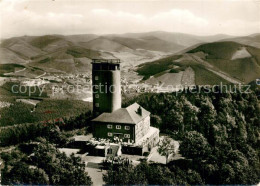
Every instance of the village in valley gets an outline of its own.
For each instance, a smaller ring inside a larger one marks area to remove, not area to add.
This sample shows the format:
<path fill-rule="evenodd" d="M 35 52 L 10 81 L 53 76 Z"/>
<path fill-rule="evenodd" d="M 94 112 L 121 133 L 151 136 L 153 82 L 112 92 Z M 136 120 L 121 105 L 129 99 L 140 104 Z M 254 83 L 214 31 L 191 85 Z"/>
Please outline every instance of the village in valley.
<path fill-rule="evenodd" d="M 125 91 L 122 94 L 126 94 L 134 96 L 142 92 L 159 92 L 154 86 L 136 81 L 129 81 L 125 78 L 121 78 L 120 65 L 120 60 L 112 59 L 93 59 L 92 65 L 93 65 L 92 73 L 80 74 L 51 74 L 45 73 L 39 77 L 32 78 L 18 77 L 7 77 L 1 78 L 2 83 L 12 82 L 20 84 L 15 87 L 20 94 L 23 90 L 18 91 L 23 85 L 24 89 L 24 93 L 28 93 L 28 98 L 16 98 L 16 102 L 20 102 L 34 106 L 31 112 L 34 112 L 40 102 L 45 99 L 64 99 L 66 98 L 81 99 L 86 102 L 90 102 L 93 106 L 93 114 L 96 118 L 92 119 L 91 124 L 91 132 L 84 135 L 76 135 L 69 138 L 67 144 L 57 148 L 60 152 L 64 152 L 68 157 L 73 154 L 84 162 L 87 171 L 92 180 L 94 185 L 99 185 L 104 184 L 102 177 L 104 172 L 112 165 L 130 164 L 137 165 L 143 161 L 166 164 L 170 160 L 178 159 L 182 158 L 178 152 L 179 143 L 164 135 L 161 136 L 158 128 L 150 127 L 150 112 L 146 110 L 140 105 L 136 103 L 122 109 L 121 91 Z M 117 90 L 114 92 L 96 92 L 94 87 L 99 85 L 115 86 Z M 164 153 L 169 151 L 166 156 L 158 150 L 160 141 L 167 141 L 168 145 L 170 149 L 164 149 Z M 34 97 L 35 91 L 32 87 L 36 87 L 46 93 L 45 96 Z M 12 103 L 5 102 L 1 102 L 1 107 L 9 107 Z M 35 146 L 35 142 L 28 142 L 28 148 Z M 63 122 L 65 121 L 57 119 L 54 121 Z M 33 157 L 33 154 L 28 155 Z"/>

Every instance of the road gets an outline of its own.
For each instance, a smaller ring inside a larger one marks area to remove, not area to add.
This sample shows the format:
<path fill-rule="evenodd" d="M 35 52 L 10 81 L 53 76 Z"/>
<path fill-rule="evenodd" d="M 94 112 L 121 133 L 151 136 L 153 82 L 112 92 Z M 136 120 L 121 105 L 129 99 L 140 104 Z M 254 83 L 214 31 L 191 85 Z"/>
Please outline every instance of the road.
<path fill-rule="evenodd" d="M 9 75 L 20 72 L 27 70 L 25 69 L 27 68 L 23 68 L 23 69 L 12 72 L 6 73 L 3 74 L 5 75 Z"/>
<path fill-rule="evenodd" d="M 47 74 L 46 73 L 45 71 L 44 73 L 34 78 L 39 78 Z"/>

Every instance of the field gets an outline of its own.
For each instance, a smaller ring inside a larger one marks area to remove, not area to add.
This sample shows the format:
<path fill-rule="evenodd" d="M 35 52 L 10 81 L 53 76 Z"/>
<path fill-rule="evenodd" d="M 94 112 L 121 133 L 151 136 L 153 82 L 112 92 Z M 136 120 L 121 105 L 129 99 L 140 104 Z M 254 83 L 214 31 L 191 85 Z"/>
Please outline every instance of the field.
<path fill-rule="evenodd" d="M 245 82 L 248 83 L 253 80 L 260 77 L 260 69 L 259 65 L 255 61 L 250 58 L 241 58 L 243 59 L 238 59 L 230 61 L 231 60 L 217 59 L 208 59 L 207 61 L 211 64 L 212 64 L 216 67 L 222 71 L 227 73 L 233 77 Z"/>
<path fill-rule="evenodd" d="M 90 103 L 79 100 L 53 100 L 49 99 L 47 100 L 43 100 L 36 105 L 34 110 L 34 106 L 30 104 L 26 104 L 21 102 L 13 102 L 13 104 L 8 108 L 4 108 L 0 109 L 0 116 L 1 114 L 0 122 L 0 126 L 5 126 L 17 124 L 27 123 L 31 123 L 39 121 L 43 121 L 54 120 L 58 118 L 68 118 L 80 115 L 80 114 L 85 113 L 91 110 L 91 106 L 92 106 Z"/>
<path fill-rule="evenodd" d="M 43 90 L 38 86 L 29 87 L 27 86 L 23 86 L 23 88 L 19 82 L 7 82 L 1 86 L 0 87 L 0 95 L 3 96 L 18 98 L 21 97 L 34 97 L 47 98 L 47 94 L 44 90 L 41 94 L 41 90 Z M 20 90 L 19 92 L 19 87 L 22 87 Z"/>
<path fill-rule="evenodd" d="M 213 42 L 215 43 L 210 43 L 202 45 L 194 49 L 189 51 L 189 53 L 203 52 L 207 54 L 208 54 L 207 59 L 231 59 L 233 55 L 238 49 L 239 48 L 243 46 L 243 45 L 233 42 Z"/>
<path fill-rule="evenodd" d="M 196 65 L 192 66 L 192 68 L 195 72 L 196 76 L 195 77 L 195 84 L 198 85 L 219 85 L 221 81 L 224 84 L 231 84 L 228 81 L 220 77 L 206 69 L 202 66 L 198 65 Z"/>
<path fill-rule="evenodd" d="M 168 70 L 174 65 L 174 60 L 176 60 L 182 56 L 176 55 L 178 56 L 174 55 L 176 56 L 172 56 L 157 60 L 153 62 L 145 63 L 138 66 L 139 68 L 137 70 L 138 74 L 144 76 L 144 80 L 149 78 L 149 77 L 161 72 Z"/>
<path fill-rule="evenodd" d="M 260 77 L 260 49 L 248 46 L 233 42 L 227 42 L 218 42 L 203 44 L 181 55 L 175 55 L 154 61 L 155 62 L 146 63 L 139 65 L 137 69 L 138 74 L 144 76 L 143 80 L 148 80 L 152 75 L 151 82 L 156 82 L 158 81 L 167 82 L 164 77 L 166 72 L 175 73 L 179 73 L 189 67 L 191 67 L 195 72 L 195 83 L 200 85 L 204 84 L 205 85 L 219 84 L 220 82 L 225 83 L 248 83 L 255 79 Z M 156 78 L 158 80 L 153 80 Z M 177 77 L 176 81 L 179 79 Z"/>

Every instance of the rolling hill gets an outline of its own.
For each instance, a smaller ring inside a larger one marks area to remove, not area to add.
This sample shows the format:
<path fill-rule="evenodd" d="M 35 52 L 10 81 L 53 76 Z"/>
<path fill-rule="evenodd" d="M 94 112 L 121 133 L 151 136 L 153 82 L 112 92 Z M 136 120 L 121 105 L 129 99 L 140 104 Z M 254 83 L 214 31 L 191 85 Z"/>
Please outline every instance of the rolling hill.
<path fill-rule="evenodd" d="M 149 36 L 138 38 L 117 37 L 110 37 L 112 36 L 106 38 L 108 38 L 111 40 L 121 44 L 135 50 L 139 49 L 143 49 L 152 51 L 171 52 L 173 53 L 185 48 L 185 46 L 177 44 L 173 42 L 166 41 L 158 38 L 154 36 Z"/>
<path fill-rule="evenodd" d="M 252 46 L 258 48 L 260 48 L 260 34 L 252 34 L 252 35 L 240 37 L 233 37 L 221 40 L 224 41 L 231 41 L 246 45 Z"/>
<path fill-rule="evenodd" d="M 189 47 L 196 44 L 201 43 L 208 42 L 212 42 L 232 37 L 232 36 L 221 34 L 214 35 L 208 36 L 200 36 L 188 34 L 180 33 L 169 32 L 159 31 L 152 31 L 154 32 L 136 33 L 128 33 L 119 35 L 115 35 L 113 34 L 108 36 L 117 36 L 125 38 L 125 37 L 130 38 L 141 39 L 149 37 L 155 37 L 162 40 L 179 45 L 186 47 Z"/>
<path fill-rule="evenodd" d="M 87 71 L 91 71 L 91 58 L 117 58 L 121 59 L 123 68 L 128 69 L 144 63 L 158 60 L 175 54 L 182 55 L 184 54 L 189 57 L 198 58 L 193 50 L 200 50 L 209 56 L 213 51 L 213 57 L 208 57 L 207 64 L 216 63 L 215 68 L 221 68 L 219 64 L 224 63 L 223 60 L 229 60 L 228 52 L 237 48 L 239 44 L 244 45 L 241 40 L 232 45 L 214 48 L 209 48 L 212 46 L 204 44 L 218 40 L 228 39 L 238 40 L 237 38 L 226 35 L 198 36 L 180 33 L 175 33 L 156 31 L 155 32 L 116 34 L 112 34 L 99 36 L 94 34 L 70 35 L 66 36 L 60 35 L 30 36 L 15 37 L 3 40 L 0 45 L 0 54 L 1 52 L 0 64 L 17 64 L 34 67 L 39 68 L 46 72 L 54 72 L 75 73 Z M 251 66 L 247 71 L 257 63 L 259 63 L 258 49 L 254 47 L 247 47 L 248 52 L 256 58 L 255 63 L 251 62 Z M 258 42 L 259 34 L 244 37 L 248 38 L 247 43 L 254 41 Z M 160 64 L 151 74 L 156 73 L 160 73 L 160 68 L 164 69 L 164 65 Z M 246 68 L 241 66 L 243 59 L 235 59 L 232 64 L 240 64 L 240 68 Z M 221 62 L 214 62 L 220 57 Z M 234 71 L 231 76 L 238 76 Z M 209 51 L 204 50 L 203 46 L 207 48 L 207 46 Z M 251 78 L 244 78 L 245 81 L 252 79 Z M 149 77 L 149 72 L 147 76 L 144 72 L 144 76 Z M 218 56 L 224 54 L 228 56 Z"/>
<path fill-rule="evenodd" d="M 159 80 L 157 82 L 161 81 L 160 75 L 165 77 L 167 73 L 170 79 L 171 76 L 170 73 L 175 73 L 179 74 L 184 73 L 186 69 L 190 67 L 195 72 L 194 75 L 195 84 L 200 85 L 212 85 L 220 82 L 229 83 L 248 83 L 254 80 L 260 76 L 260 49 L 250 46 L 234 42 L 228 41 L 223 42 L 216 42 L 204 44 L 198 46 L 190 50 L 185 53 L 178 55 L 174 55 L 148 63 L 145 63 L 138 66 L 137 71 L 140 75 L 144 76 L 144 80 L 151 81 L 150 78 L 155 83 L 157 78 Z M 175 80 L 173 78 L 171 83 L 176 84 Z M 178 80 L 178 83 L 181 84 L 181 81 Z M 167 84 L 170 82 L 168 80 Z"/>
<path fill-rule="evenodd" d="M 129 68 L 144 62 L 150 61 L 164 57 L 170 54 L 172 54 L 185 48 L 184 46 L 160 39 L 154 36 L 145 36 L 142 38 L 130 38 L 118 36 L 100 36 L 92 34 L 85 34 L 81 35 L 74 35 L 68 36 L 56 35 L 34 36 L 25 36 L 6 39 L 1 42 L 0 49 L 1 55 L 0 64 L 15 64 L 28 65 L 40 68 L 47 72 L 64 72 L 74 73 L 91 70 L 91 58 L 120 58 L 122 62 L 122 66 Z"/>
<path fill-rule="evenodd" d="M 130 48 L 129 47 L 115 41 L 102 37 L 98 37 L 98 38 L 92 40 L 88 42 L 80 42 L 80 45 L 85 47 L 86 48 L 93 50 L 103 51 L 112 52 L 120 52 L 118 51 L 125 52 L 132 52 L 133 50 L 134 49 Z"/>

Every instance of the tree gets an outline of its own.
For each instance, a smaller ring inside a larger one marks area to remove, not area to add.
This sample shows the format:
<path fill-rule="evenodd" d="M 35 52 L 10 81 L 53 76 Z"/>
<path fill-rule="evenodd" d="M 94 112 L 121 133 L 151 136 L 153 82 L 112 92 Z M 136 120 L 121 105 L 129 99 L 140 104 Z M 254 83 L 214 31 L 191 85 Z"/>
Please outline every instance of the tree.
<path fill-rule="evenodd" d="M 175 154 L 175 146 L 172 139 L 168 137 L 164 136 L 163 138 L 164 139 L 160 141 L 159 144 L 158 148 L 157 150 L 159 154 L 166 157 L 166 165 L 168 162 L 168 158 L 170 154 L 176 155 Z"/>
<path fill-rule="evenodd" d="M 127 166 L 125 165 L 121 165 L 118 167 L 110 167 L 110 169 L 103 176 L 103 180 L 104 180 L 106 184 L 111 185 L 173 185 L 175 184 L 174 179 L 174 173 L 170 171 L 170 170 L 167 166 L 159 164 L 153 164 L 151 165 L 146 162 L 142 162 L 136 166 L 134 166 L 131 164 Z"/>
<path fill-rule="evenodd" d="M 113 167 L 113 165 L 112 164 L 106 174 L 103 174 L 103 179 L 106 184 L 111 185 L 142 185 L 147 184 L 147 182 L 144 171 L 142 171 L 131 164 L 129 165 L 121 165 L 118 167 Z"/>
<path fill-rule="evenodd" d="M 149 185 L 172 185 L 176 184 L 174 179 L 174 175 L 173 172 L 170 171 L 168 167 L 160 165 L 155 165 L 157 164 L 149 166 L 148 167 L 146 170 L 146 176 Z M 144 168 L 143 171 L 145 171 Z"/>
<path fill-rule="evenodd" d="M 43 169 L 40 169 L 36 167 L 27 165 L 25 162 L 22 162 L 18 161 L 20 162 L 15 162 L 15 163 L 9 172 L 6 172 L 4 176 L 5 176 L 5 183 L 3 184 L 45 184 L 43 185 L 49 184 L 49 178 L 48 176 Z"/>
<path fill-rule="evenodd" d="M 160 116 L 156 115 L 151 115 L 151 122 L 152 126 L 157 127 L 155 128 L 160 128 L 162 124 L 162 118 L 161 120 Z"/>
<path fill-rule="evenodd" d="M 40 143 L 37 149 L 35 149 L 34 154 L 33 160 L 34 160 L 36 166 L 43 169 L 49 175 L 50 183 L 50 184 L 69 185 L 71 184 L 76 185 L 90 185 L 92 184 L 91 179 L 87 174 L 85 171 L 85 163 L 81 162 L 81 158 L 77 157 L 73 154 L 69 157 L 68 157 L 63 153 L 59 152 L 52 144 L 48 144 L 47 142 L 43 143 Z"/>
<path fill-rule="evenodd" d="M 210 147 L 206 138 L 200 133 L 195 131 L 190 131 L 192 132 L 187 132 L 184 136 L 183 140 L 180 146 L 180 153 L 187 158 L 200 161 L 208 157 L 210 152 Z"/>
<path fill-rule="evenodd" d="M 183 122 L 187 125 L 190 125 L 188 126 L 190 130 L 193 130 L 193 123 L 196 122 L 197 118 L 196 116 L 199 110 L 196 106 L 192 105 L 189 101 L 186 100 L 184 103 L 184 111 L 185 115 L 184 120 Z"/>

